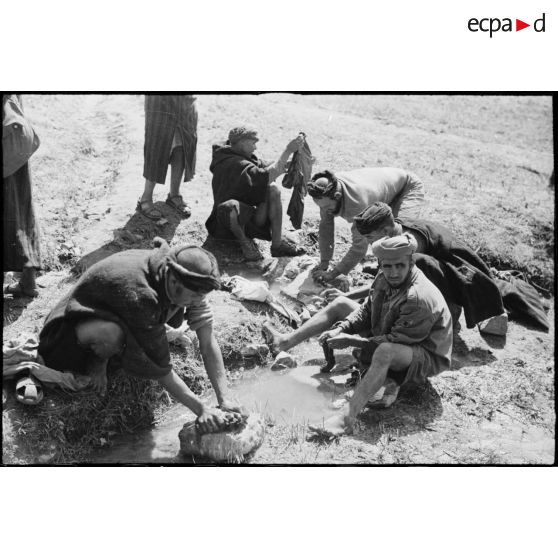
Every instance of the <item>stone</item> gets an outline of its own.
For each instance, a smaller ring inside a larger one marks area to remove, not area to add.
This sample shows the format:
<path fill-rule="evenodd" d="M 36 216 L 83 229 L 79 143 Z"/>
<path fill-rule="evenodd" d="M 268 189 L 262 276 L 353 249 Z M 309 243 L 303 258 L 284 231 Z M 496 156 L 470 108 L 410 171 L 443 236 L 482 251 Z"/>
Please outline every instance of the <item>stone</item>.
<path fill-rule="evenodd" d="M 277 355 L 270 369 L 274 371 L 282 370 L 288 368 L 295 368 L 298 364 L 296 358 L 285 351 L 280 351 Z"/>
<path fill-rule="evenodd" d="M 240 463 L 244 461 L 247 454 L 255 451 L 262 444 L 265 434 L 265 423 L 262 416 L 257 413 L 252 413 L 246 419 L 245 423 L 241 426 L 232 430 L 227 430 L 215 433 L 199 434 L 195 421 L 187 422 L 179 433 L 180 449 L 182 454 L 197 456 L 219 462 Z"/>

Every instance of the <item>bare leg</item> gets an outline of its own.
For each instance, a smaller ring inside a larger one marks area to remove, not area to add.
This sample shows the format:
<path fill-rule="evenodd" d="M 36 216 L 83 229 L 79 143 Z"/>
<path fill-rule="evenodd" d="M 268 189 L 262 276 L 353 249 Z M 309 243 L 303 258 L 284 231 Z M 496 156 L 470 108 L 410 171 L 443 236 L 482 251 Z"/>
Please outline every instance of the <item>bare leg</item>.
<path fill-rule="evenodd" d="M 282 209 L 281 192 L 279 186 L 274 183 L 269 186 L 268 195 L 266 201 L 257 206 L 256 212 L 253 218 L 255 223 L 259 226 L 263 226 L 269 221 L 271 224 L 271 235 L 272 239 L 271 244 L 271 248 L 277 248 L 281 245 L 282 235 Z"/>
<path fill-rule="evenodd" d="M 353 311 L 360 306 L 357 302 L 341 296 L 337 298 L 331 303 L 313 316 L 298 329 L 290 333 L 282 334 L 273 329 L 267 322 L 264 325 L 264 334 L 267 338 L 268 343 L 273 347 L 280 351 L 286 351 L 302 342 L 327 330 L 336 322 L 345 318 Z"/>
<path fill-rule="evenodd" d="M 230 218 L 229 226 L 231 231 L 236 239 L 240 242 L 246 242 L 250 239 L 247 237 L 243 228 L 239 222 L 239 215 L 236 209 L 231 209 L 229 216 Z"/>
<path fill-rule="evenodd" d="M 171 170 L 170 195 L 172 197 L 179 195 L 181 183 L 185 168 L 184 153 L 183 148 L 180 146 L 175 148 L 172 152 L 170 160 Z"/>
<path fill-rule="evenodd" d="M 321 428 L 319 424 L 316 428 L 335 435 L 341 435 L 347 431 L 351 431 L 357 416 L 362 410 L 369 400 L 384 384 L 389 369 L 396 371 L 405 370 L 411 364 L 413 354 L 410 346 L 393 343 L 381 343 L 374 353 L 369 370 L 357 387 L 346 411 L 327 420 Z"/>
<path fill-rule="evenodd" d="M 80 322 L 76 325 L 76 335 L 78 340 L 81 345 L 90 349 L 93 354 L 92 360 L 88 363 L 87 372 L 91 379 L 92 387 L 104 395 L 106 392 L 107 381 L 106 370 L 109 359 L 120 352 L 124 346 L 125 336 L 121 327 L 117 324 L 113 322 L 97 319 L 93 319 Z"/>
<path fill-rule="evenodd" d="M 156 183 L 154 181 L 148 180 L 146 178 L 145 184 L 144 191 L 140 200 L 141 202 L 145 202 L 149 203 L 149 207 L 153 205 L 153 194 Z"/>

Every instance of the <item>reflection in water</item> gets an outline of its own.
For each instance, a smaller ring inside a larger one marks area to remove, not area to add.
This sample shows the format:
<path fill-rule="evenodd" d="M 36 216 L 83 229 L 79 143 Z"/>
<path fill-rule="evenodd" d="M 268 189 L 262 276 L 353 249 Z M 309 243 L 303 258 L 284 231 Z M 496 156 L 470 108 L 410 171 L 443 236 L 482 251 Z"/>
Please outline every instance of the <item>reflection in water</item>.
<path fill-rule="evenodd" d="M 297 368 L 280 372 L 271 372 L 266 368 L 254 369 L 236 386 L 232 390 L 237 399 L 249 410 L 259 412 L 278 423 L 295 424 L 325 420 L 336 412 L 332 405 L 333 401 L 342 397 L 345 389 L 327 381 L 325 375 L 319 375 L 319 366 L 302 366 Z M 179 446 L 178 434 L 184 423 L 193 419 L 194 415 L 181 405 L 176 405 L 166 414 L 164 423 L 155 426 L 150 430 L 122 437 L 111 447 L 100 451 L 91 458 L 92 463 L 193 463 L 192 459 L 179 454 Z"/>

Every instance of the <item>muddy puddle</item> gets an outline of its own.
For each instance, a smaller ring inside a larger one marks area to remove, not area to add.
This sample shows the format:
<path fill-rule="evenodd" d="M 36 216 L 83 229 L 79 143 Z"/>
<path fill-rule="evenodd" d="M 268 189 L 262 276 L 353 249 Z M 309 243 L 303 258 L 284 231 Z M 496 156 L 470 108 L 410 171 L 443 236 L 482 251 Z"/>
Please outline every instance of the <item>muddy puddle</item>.
<path fill-rule="evenodd" d="M 276 424 L 300 424 L 320 422 L 336 413 L 334 402 L 339 402 L 346 391 L 343 384 L 345 378 L 342 374 L 332 377 L 319 374 L 319 365 L 303 365 L 293 369 L 277 372 L 271 371 L 267 368 L 257 368 L 247 371 L 241 381 L 231 388 L 234 395 L 248 410 L 258 412 L 265 416 L 267 421 Z M 178 434 L 184 423 L 193 419 L 194 415 L 183 406 L 177 404 L 170 408 L 165 414 L 160 423 L 145 431 L 119 437 L 110 447 L 99 450 L 88 459 L 92 463 L 193 463 L 192 459 L 179 453 L 179 445 Z"/>

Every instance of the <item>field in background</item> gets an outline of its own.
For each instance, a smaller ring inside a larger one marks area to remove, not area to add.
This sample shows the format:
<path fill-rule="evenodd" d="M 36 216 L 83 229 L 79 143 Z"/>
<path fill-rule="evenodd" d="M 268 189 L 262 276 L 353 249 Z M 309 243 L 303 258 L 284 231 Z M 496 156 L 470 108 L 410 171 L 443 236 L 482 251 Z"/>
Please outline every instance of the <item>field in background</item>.
<path fill-rule="evenodd" d="M 25 330 L 37 332 L 50 308 L 72 283 L 69 268 L 124 248 L 147 247 L 155 233 L 174 241 L 205 241 L 204 223 L 211 206 L 209 163 L 212 143 L 225 140 L 228 129 L 245 121 L 260 129 L 259 154 L 272 160 L 298 131 L 304 131 L 317 161 L 315 169 L 341 170 L 363 166 L 396 166 L 412 170 L 426 183 L 428 203 L 427 218 L 443 222 L 463 237 L 496 267 L 522 269 L 536 286 L 554 292 L 554 189 L 547 186 L 554 163 L 552 149 L 552 105 L 550 97 L 440 96 L 339 96 L 270 94 L 258 96 L 200 96 L 197 176 L 182 192 L 195 211 L 191 220 L 181 222 L 165 211 L 169 224 L 158 229 L 133 213 L 143 186 L 143 100 L 141 96 L 25 96 L 25 106 L 41 138 L 41 147 L 31 161 L 37 212 L 42 226 L 45 269 L 40 297 L 26 307 L 8 301 L 4 309 L 5 339 Z M 491 347 L 473 330 L 464 331 L 456 348 L 453 370 L 435 379 L 427 391 L 408 394 L 392 412 L 365 416 L 358 435 L 324 447 L 306 442 L 302 424 L 300 429 L 275 425 L 269 429 L 267 442 L 255 459 L 264 462 L 547 462 L 554 448 L 554 332 L 542 334 L 511 323 L 506 347 Z M 91 397 L 86 405 L 74 405 L 67 396 L 51 396 L 56 408 L 21 408 L 9 400 L 4 409 L 4 460 L 57 462 L 83 458 L 89 449 L 104 444 L 124 429 L 141 427 L 156 419 L 169 401 L 158 387 L 120 380 L 120 390 L 113 380 L 113 400 L 100 402 Z M 257 336 L 264 313 L 254 313 L 220 293 L 216 293 L 217 333 L 225 349 L 232 374 L 237 375 L 239 339 Z M 175 352 L 173 360 L 191 384 L 201 393 L 208 383 L 199 364 Z M 349 236 L 347 225 L 339 223 L 336 255 L 341 255 Z M 318 208 L 308 199 L 305 229 L 317 225 Z M 163 201 L 168 187 L 157 186 L 156 198 Z M 139 393 L 145 398 L 141 406 L 136 399 Z"/>

